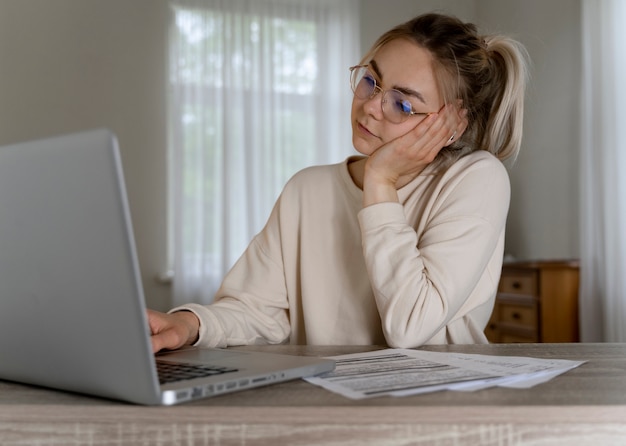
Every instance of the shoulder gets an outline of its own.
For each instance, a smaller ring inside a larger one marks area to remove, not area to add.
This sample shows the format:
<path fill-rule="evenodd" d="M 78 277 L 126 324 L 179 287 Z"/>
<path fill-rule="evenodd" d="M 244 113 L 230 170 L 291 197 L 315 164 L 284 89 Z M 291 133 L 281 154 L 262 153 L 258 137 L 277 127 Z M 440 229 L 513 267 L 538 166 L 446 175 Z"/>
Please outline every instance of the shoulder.
<path fill-rule="evenodd" d="M 464 169 L 468 168 L 489 169 L 502 173 L 506 173 L 506 169 L 503 163 L 492 154 L 484 150 L 477 150 L 464 156 L 451 165 L 450 169 Z"/>
<path fill-rule="evenodd" d="M 474 182 L 485 185 L 490 184 L 494 186 L 509 187 L 509 178 L 507 170 L 503 163 L 493 155 L 486 151 L 480 150 L 471 153 L 459 159 L 441 174 L 444 181 L 449 182 L 462 181 L 463 183 Z"/>
<path fill-rule="evenodd" d="M 346 202 L 350 202 L 350 191 L 345 185 L 344 172 L 347 168 L 344 163 L 312 166 L 300 170 L 288 180 L 276 202 L 274 209 L 279 218 L 284 221 L 298 221 L 304 218 L 315 219 L 324 218 L 320 216 L 331 214 L 341 208 Z"/>
<path fill-rule="evenodd" d="M 336 176 L 338 172 L 342 167 L 346 165 L 347 160 L 339 163 L 323 165 L 316 165 L 307 167 L 302 169 L 293 175 L 289 182 L 309 181 L 313 179 L 331 177 Z"/>
<path fill-rule="evenodd" d="M 431 177 L 430 192 L 428 200 L 433 203 L 437 203 L 436 208 L 441 209 L 450 206 L 467 215 L 488 214 L 487 208 L 507 209 L 510 201 L 510 184 L 507 170 L 501 161 L 491 154 L 485 151 L 475 151 L 459 159 L 446 169 L 435 174 Z"/>
<path fill-rule="evenodd" d="M 319 191 L 324 188 L 336 188 L 336 183 L 342 179 L 344 170 L 347 170 L 346 161 L 334 164 L 310 166 L 303 169 L 294 174 L 287 182 L 283 190 L 283 194 L 302 194 L 302 193 Z"/>

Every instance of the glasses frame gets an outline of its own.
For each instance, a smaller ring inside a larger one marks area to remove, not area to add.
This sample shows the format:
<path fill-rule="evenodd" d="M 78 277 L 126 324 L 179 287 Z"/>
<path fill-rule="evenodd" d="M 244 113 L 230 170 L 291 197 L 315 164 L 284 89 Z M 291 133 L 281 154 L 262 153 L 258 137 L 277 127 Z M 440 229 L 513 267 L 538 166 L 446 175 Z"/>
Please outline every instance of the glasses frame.
<path fill-rule="evenodd" d="M 391 89 L 385 90 L 380 86 L 369 68 L 369 64 L 357 65 L 349 67 L 350 73 L 350 82 L 351 88 L 355 96 L 359 97 L 361 99 L 372 99 L 378 92 L 382 93 L 381 100 L 381 107 L 384 117 L 390 122 L 397 124 L 404 122 L 412 116 L 417 115 L 427 116 L 435 112 L 415 112 L 411 104 L 411 110 L 407 113 L 402 113 L 403 118 L 397 122 L 390 119 L 385 111 L 385 104 L 387 103 L 386 96 L 387 92 L 394 92 L 404 97 L 408 96 L 406 94 L 396 89 Z M 372 78 L 374 82 L 374 86 L 372 92 L 369 96 L 365 97 L 356 94 L 356 90 L 360 81 L 355 85 L 353 81 L 353 77 L 356 70 L 365 69 L 372 74 Z"/>

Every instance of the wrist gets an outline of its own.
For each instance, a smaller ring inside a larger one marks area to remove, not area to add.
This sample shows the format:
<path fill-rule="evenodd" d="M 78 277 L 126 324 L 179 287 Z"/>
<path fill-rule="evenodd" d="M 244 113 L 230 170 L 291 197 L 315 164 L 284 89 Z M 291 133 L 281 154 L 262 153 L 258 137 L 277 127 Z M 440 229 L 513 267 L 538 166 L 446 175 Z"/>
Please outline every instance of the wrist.
<path fill-rule="evenodd" d="M 198 341 L 199 337 L 199 331 L 200 323 L 199 318 L 191 311 L 187 310 L 184 310 L 177 312 L 177 315 L 183 323 L 187 330 L 187 340 L 184 345 L 193 345 Z"/>
<path fill-rule="evenodd" d="M 383 202 L 398 202 L 397 187 L 397 178 L 389 177 L 382 175 L 366 167 L 363 182 L 363 205 L 367 206 Z"/>

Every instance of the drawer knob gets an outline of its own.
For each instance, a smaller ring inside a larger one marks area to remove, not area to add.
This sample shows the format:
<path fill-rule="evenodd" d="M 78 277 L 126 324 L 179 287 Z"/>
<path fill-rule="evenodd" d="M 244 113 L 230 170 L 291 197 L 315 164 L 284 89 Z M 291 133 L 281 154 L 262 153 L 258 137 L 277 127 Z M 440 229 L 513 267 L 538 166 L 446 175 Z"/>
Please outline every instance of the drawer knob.
<path fill-rule="evenodd" d="M 512 287 L 515 289 L 520 289 L 522 286 L 520 282 L 516 281 L 512 283 Z"/>
<path fill-rule="evenodd" d="M 512 314 L 513 319 L 518 320 L 522 319 L 521 318 L 521 314 L 516 312 Z"/>

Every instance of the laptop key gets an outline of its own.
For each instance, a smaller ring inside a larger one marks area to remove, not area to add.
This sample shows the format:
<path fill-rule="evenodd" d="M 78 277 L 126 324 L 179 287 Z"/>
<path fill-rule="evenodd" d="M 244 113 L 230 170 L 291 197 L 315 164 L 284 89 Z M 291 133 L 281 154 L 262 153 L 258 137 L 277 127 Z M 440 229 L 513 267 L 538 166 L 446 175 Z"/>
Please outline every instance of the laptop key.
<path fill-rule="evenodd" d="M 157 361 L 157 370 L 159 378 L 159 382 L 162 384 L 197 378 L 210 376 L 220 374 L 229 373 L 238 371 L 239 369 L 220 366 L 201 365 L 188 363 L 173 363 Z"/>

